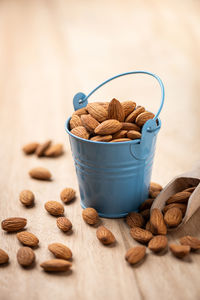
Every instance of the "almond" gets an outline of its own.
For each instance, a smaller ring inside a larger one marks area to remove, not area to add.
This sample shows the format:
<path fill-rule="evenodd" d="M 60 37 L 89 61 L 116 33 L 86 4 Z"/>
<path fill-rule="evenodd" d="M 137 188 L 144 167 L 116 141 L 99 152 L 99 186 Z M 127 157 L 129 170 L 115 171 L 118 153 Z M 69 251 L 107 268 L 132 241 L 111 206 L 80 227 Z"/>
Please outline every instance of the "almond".
<path fill-rule="evenodd" d="M 21 203 L 26 206 L 32 206 L 34 202 L 35 197 L 32 191 L 28 190 L 24 190 L 20 192 L 19 198 Z"/>
<path fill-rule="evenodd" d="M 169 204 L 176 202 L 177 203 L 187 203 L 189 198 L 191 194 L 190 192 L 186 192 L 182 191 L 184 192 L 179 192 L 175 194 L 168 199 L 166 203 Z"/>
<path fill-rule="evenodd" d="M 47 180 L 47 181 L 51 179 L 52 176 L 48 169 L 41 167 L 37 167 L 32 169 L 29 171 L 30 178 L 31 177 L 35 179 L 42 180 Z"/>
<path fill-rule="evenodd" d="M 82 107 L 84 108 L 81 108 L 75 111 L 74 112 L 72 116 L 76 115 L 80 117 L 81 115 L 85 115 L 88 114 L 87 109 L 86 111 L 86 107 Z"/>
<path fill-rule="evenodd" d="M 135 122 L 138 126 L 142 127 L 148 120 L 153 119 L 155 115 L 153 113 L 149 112 L 144 112 L 140 114 L 139 114 L 136 119 Z"/>
<path fill-rule="evenodd" d="M 168 209 L 164 216 L 164 220 L 166 224 L 170 227 L 175 227 L 179 225 L 182 221 L 182 212 L 179 208 L 175 207 Z"/>
<path fill-rule="evenodd" d="M 190 248 L 189 246 L 181 245 L 180 245 L 173 244 L 169 245 L 169 247 L 174 256 L 179 257 L 177 258 L 182 258 L 186 256 L 190 252 Z"/>
<path fill-rule="evenodd" d="M 127 138 L 121 138 L 117 139 L 114 139 L 109 142 L 122 142 L 131 141 L 131 139 Z"/>
<path fill-rule="evenodd" d="M 183 245 L 190 246 L 192 250 L 196 250 L 200 249 L 200 240 L 198 238 L 194 237 L 187 235 L 189 236 L 185 236 L 180 239 L 180 243 Z"/>
<path fill-rule="evenodd" d="M 82 126 L 82 122 L 79 116 L 75 114 L 73 115 L 72 116 L 70 120 L 70 130 L 71 130 L 76 127 L 81 126 Z"/>
<path fill-rule="evenodd" d="M 0 249 L 0 265 L 5 264 L 9 261 L 9 257 L 7 253 L 2 249 Z"/>
<path fill-rule="evenodd" d="M 133 130 L 131 130 L 127 132 L 127 137 L 133 140 L 136 139 L 140 139 L 142 135 L 141 134 L 140 132 Z"/>
<path fill-rule="evenodd" d="M 121 104 L 123 108 L 125 116 L 126 118 L 133 110 L 134 112 L 135 106 L 136 108 L 136 103 L 132 101 L 123 101 L 125 102 L 121 102 Z"/>
<path fill-rule="evenodd" d="M 22 232 L 17 233 L 17 239 L 24 245 L 31 247 L 36 247 L 38 245 L 39 241 L 39 240 L 35 235 L 31 233 L 26 231 L 22 231 Z"/>
<path fill-rule="evenodd" d="M 163 189 L 161 185 L 157 183 L 154 182 L 150 182 L 149 190 L 151 190 L 156 191 L 154 190 L 158 191 L 161 191 Z"/>
<path fill-rule="evenodd" d="M 114 243 L 116 240 L 112 232 L 105 227 L 104 226 L 100 226 L 100 228 L 99 226 L 96 232 L 96 235 L 99 240 L 102 244 L 107 245 Z"/>
<path fill-rule="evenodd" d="M 103 106 L 106 110 L 107 112 L 108 110 L 109 102 L 94 102 L 97 103 Z"/>
<path fill-rule="evenodd" d="M 145 257 L 146 253 L 146 247 L 142 246 L 135 246 L 137 247 L 130 248 L 127 252 L 125 256 L 125 259 L 131 264 L 135 264 L 139 262 Z"/>
<path fill-rule="evenodd" d="M 82 115 L 81 118 L 82 124 L 86 129 L 89 133 L 94 133 L 94 130 L 100 123 L 89 114 L 87 115 Z"/>
<path fill-rule="evenodd" d="M 127 130 L 121 130 L 119 131 L 114 134 L 113 135 L 113 139 L 125 138 L 127 133 Z"/>
<path fill-rule="evenodd" d="M 154 199 L 149 198 L 145 200 L 139 207 L 139 211 L 142 211 L 146 209 L 150 209 L 153 203 Z"/>
<path fill-rule="evenodd" d="M 22 247 L 18 250 L 17 255 L 17 260 L 20 265 L 24 267 L 27 267 L 31 265 L 35 260 L 35 255 L 32 249 L 28 247 Z"/>
<path fill-rule="evenodd" d="M 151 190 L 150 188 L 149 193 L 149 197 L 153 199 L 155 199 L 160 193 L 160 191 L 158 190 Z"/>
<path fill-rule="evenodd" d="M 107 135 L 112 134 L 120 130 L 122 126 L 122 124 L 118 121 L 113 119 L 111 120 L 107 120 L 103 122 L 98 126 L 95 129 L 95 133 L 99 135 Z"/>
<path fill-rule="evenodd" d="M 43 156 L 45 152 L 51 144 L 52 141 L 51 140 L 47 140 L 45 143 L 39 144 L 36 150 L 36 155 L 39 157 Z"/>
<path fill-rule="evenodd" d="M 64 208 L 62 204 L 56 201 L 49 201 L 45 203 L 45 208 L 51 215 L 56 216 L 62 215 L 64 212 Z"/>
<path fill-rule="evenodd" d="M 59 217 L 57 220 L 57 224 L 58 228 L 62 230 L 63 232 L 67 232 L 71 230 L 72 228 L 72 224 L 70 220 L 68 218 L 64 217 Z"/>
<path fill-rule="evenodd" d="M 84 209 L 82 212 L 82 216 L 85 222 L 89 224 L 90 225 L 94 225 L 98 223 L 99 221 L 99 216 L 96 210 L 93 208 L 87 207 L 89 208 Z"/>
<path fill-rule="evenodd" d="M 122 124 L 122 130 L 127 130 L 128 131 L 132 130 L 136 131 L 140 131 L 140 127 L 139 127 L 135 124 L 131 123 L 124 122 L 120 123 Z"/>
<path fill-rule="evenodd" d="M 149 220 L 150 216 L 150 209 L 146 209 L 140 212 L 140 213 L 143 217 L 145 220 Z"/>
<path fill-rule="evenodd" d="M 28 154 L 33 154 L 36 150 L 38 146 L 38 143 L 37 142 L 34 142 L 27 144 L 24 146 L 23 146 L 22 150 L 23 150 L 25 154 L 30 155 Z"/>
<path fill-rule="evenodd" d="M 49 251 L 50 251 L 54 254 L 56 258 L 60 258 L 66 260 L 68 260 L 72 258 L 72 251 L 66 246 L 60 243 L 53 243 L 48 246 Z"/>
<path fill-rule="evenodd" d="M 144 223 L 144 219 L 141 214 L 134 212 L 130 212 L 126 217 L 126 222 L 131 228 L 136 226 L 137 227 L 143 227 L 145 222 Z"/>
<path fill-rule="evenodd" d="M 89 134 L 85 128 L 84 126 L 78 126 L 74 128 L 71 130 L 72 135 L 73 133 L 74 135 L 84 139 L 88 139 L 89 138 Z"/>
<path fill-rule="evenodd" d="M 154 230 L 150 222 L 151 221 L 147 221 L 145 228 L 145 229 L 149 231 L 153 234 L 155 234 Z"/>
<path fill-rule="evenodd" d="M 156 208 L 152 209 L 150 218 L 150 222 L 156 234 L 161 235 L 166 235 L 167 233 L 167 228 L 165 223 L 164 220 L 163 216 L 160 210 Z"/>
<path fill-rule="evenodd" d="M 188 192 L 192 193 L 196 188 L 196 186 L 192 187 L 191 187 L 184 190 L 184 192 Z"/>
<path fill-rule="evenodd" d="M 2 229 L 8 232 L 14 232 L 18 231 L 22 229 L 26 226 L 27 222 L 28 221 L 24 218 L 18 217 L 11 217 L 13 218 L 8 218 L 2 221 L 1 224 Z"/>
<path fill-rule="evenodd" d="M 72 188 L 65 188 L 65 190 L 64 188 L 60 194 L 60 197 L 63 202 L 65 203 L 69 203 L 71 201 L 75 199 L 76 193 L 74 189 Z"/>
<path fill-rule="evenodd" d="M 108 113 L 106 109 L 101 105 L 97 103 L 89 103 L 86 108 L 89 114 L 95 119 L 99 122 L 101 122 L 105 121 L 108 117 Z"/>
<path fill-rule="evenodd" d="M 144 229 L 137 227 L 133 227 L 130 229 L 130 233 L 133 238 L 134 239 L 139 242 L 142 243 L 146 244 L 147 243 L 153 238 L 153 236 L 151 232 L 145 229 Z"/>
<path fill-rule="evenodd" d="M 47 157 L 57 157 L 63 154 L 63 144 L 56 144 L 51 146 L 45 151 L 44 155 Z"/>
<path fill-rule="evenodd" d="M 156 253 L 161 251 L 165 249 L 167 246 L 168 241 L 166 236 L 160 235 L 156 235 L 158 236 L 153 237 L 150 241 L 148 245 L 148 248 L 152 251 Z"/>
<path fill-rule="evenodd" d="M 125 122 L 127 122 L 131 123 L 135 121 L 138 115 L 144 112 L 145 112 L 145 108 L 143 107 L 139 107 L 137 108 L 132 112 L 129 114 L 125 120 Z"/>
<path fill-rule="evenodd" d="M 124 121 L 125 115 L 123 108 L 123 107 L 119 101 L 117 99 L 113 98 L 111 102 L 109 103 L 108 110 L 108 119 L 114 119 L 120 121 L 120 122 Z"/>
<path fill-rule="evenodd" d="M 112 135 L 105 135 L 103 136 L 97 135 L 93 137 L 89 140 L 101 142 L 108 142 L 112 140 Z"/>
<path fill-rule="evenodd" d="M 179 208 L 182 212 L 182 213 L 184 216 L 187 208 L 187 205 L 182 203 L 172 203 L 168 205 L 166 205 L 163 209 L 163 213 L 165 213 L 170 209 L 174 207 L 175 207 Z"/>
<path fill-rule="evenodd" d="M 72 264 L 68 261 L 61 259 L 50 259 L 52 260 L 48 260 L 40 264 L 40 265 L 45 271 L 50 272 L 61 272 L 69 270 L 71 268 Z"/>

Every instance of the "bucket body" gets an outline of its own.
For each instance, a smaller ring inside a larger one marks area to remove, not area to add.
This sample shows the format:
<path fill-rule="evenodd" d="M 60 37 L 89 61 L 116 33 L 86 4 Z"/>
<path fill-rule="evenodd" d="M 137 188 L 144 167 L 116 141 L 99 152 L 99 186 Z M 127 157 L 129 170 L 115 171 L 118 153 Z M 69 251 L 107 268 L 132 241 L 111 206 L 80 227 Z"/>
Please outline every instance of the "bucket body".
<path fill-rule="evenodd" d="M 110 218 L 120 218 L 132 211 L 137 211 L 139 206 L 144 200 L 148 198 L 148 191 L 151 175 L 157 135 L 160 128 L 160 121 L 153 132 L 148 132 L 144 127 L 142 133 L 143 139 L 116 143 L 107 143 L 84 140 L 71 134 L 69 130 L 69 119 L 66 123 L 66 130 L 69 135 L 71 149 L 75 164 L 79 187 L 81 200 L 81 204 L 82 208 L 91 207 L 95 208 L 100 216 Z"/>

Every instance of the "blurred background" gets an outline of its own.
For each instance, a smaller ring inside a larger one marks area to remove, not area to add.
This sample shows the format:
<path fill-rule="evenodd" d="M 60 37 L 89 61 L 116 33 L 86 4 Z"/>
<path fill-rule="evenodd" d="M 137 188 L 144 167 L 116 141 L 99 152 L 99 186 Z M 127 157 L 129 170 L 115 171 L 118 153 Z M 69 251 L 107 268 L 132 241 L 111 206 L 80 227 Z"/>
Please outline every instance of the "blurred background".
<path fill-rule="evenodd" d="M 164 1 L 154 0 L 114 1 L 78 0 L 74 1 L 66 0 L 0 0 L 0 115 L 1 141 L 1 158 L 10 160 L 11 156 L 8 150 L 12 143 L 12 149 L 17 151 L 21 145 L 32 140 L 44 140 L 49 136 L 62 141 L 67 140 L 64 128 L 64 122 L 73 111 L 72 100 L 75 93 L 81 91 L 87 94 L 100 83 L 106 79 L 119 73 L 134 70 L 147 70 L 158 74 L 163 80 L 166 90 L 166 100 L 160 117 L 163 125 L 158 137 L 157 149 L 153 173 L 153 178 L 164 184 L 173 176 L 190 168 L 195 161 L 199 159 L 200 135 L 199 117 L 200 113 L 200 103 L 199 99 L 200 81 L 199 71 L 200 65 L 200 2 L 196 0 L 174 0 Z M 160 100 L 160 92 L 159 87 L 155 80 L 141 75 L 118 79 L 96 93 L 89 101 L 107 101 L 115 97 L 120 100 L 133 100 L 154 112 L 158 109 Z"/>

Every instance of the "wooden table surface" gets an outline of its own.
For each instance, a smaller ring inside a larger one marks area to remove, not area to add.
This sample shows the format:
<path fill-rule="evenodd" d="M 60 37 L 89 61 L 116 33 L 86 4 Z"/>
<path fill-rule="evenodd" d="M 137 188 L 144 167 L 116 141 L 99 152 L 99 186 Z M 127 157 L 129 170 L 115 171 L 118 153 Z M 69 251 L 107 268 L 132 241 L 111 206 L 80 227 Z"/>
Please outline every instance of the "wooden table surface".
<path fill-rule="evenodd" d="M 56 219 L 48 214 L 44 209 L 44 203 L 49 200 L 59 200 L 60 191 L 67 186 L 75 188 L 78 195 L 78 189 L 74 167 L 67 136 L 64 130 L 64 122 L 72 112 L 72 98 L 75 93 L 81 91 L 87 93 L 104 80 L 116 74 L 127 71 L 141 69 L 153 71 L 163 79 L 166 89 L 166 100 L 161 117 L 163 125 L 158 138 L 152 179 L 164 185 L 177 174 L 189 170 L 199 158 L 200 136 L 199 116 L 200 112 L 200 79 L 199 75 L 200 63 L 200 3 L 194 0 L 186 1 L 177 0 L 163 1 L 156 0 L 126 1 L 109 1 L 19 0 L 1 0 L 0 5 L 0 155 L 1 162 L 0 183 L 0 220 L 13 216 L 22 216 L 28 219 L 27 229 L 37 235 L 40 240 L 40 247 L 35 250 L 36 258 L 36 266 L 28 270 L 22 269 L 16 261 L 16 253 L 20 245 L 14 234 L 7 234 L 1 231 L 0 246 L 8 252 L 10 257 L 10 264 L 0 268 L 0 300 L 81 299 L 85 300 L 96 299 L 146 299 L 150 300 L 161 299 L 199 299 L 200 291 L 199 279 L 200 273 L 200 255 L 195 253 L 183 261 L 174 258 L 169 252 L 162 256 L 148 253 L 144 263 L 136 267 L 131 267 L 123 260 L 126 250 L 137 243 L 130 237 L 129 230 L 123 220 L 115 220 L 103 219 L 103 223 L 116 235 L 117 243 L 115 247 L 103 247 L 96 238 L 96 229 L 88 226 L 82 221 L 79 195 L 74 203 L 65 206 L 65 214 L 72 221 L 74 230 L 71 235 L 62 234 L 56 226 Z M 132 99 L 153 111 L 157 110 L 159 103 L 160 91 L 153 79 L 132 76 L 117 80 L 97 93 L 90 101 L 109 100 L 115 97 L 121 100 Z M 65 274 L 48 274 L 42 271 L 39 265 L 42 261 L 52 257 L 47 248 L 48 244 L 54 242 L 63 242 L 71 248 L 74 256 L 72 272 Z M 50 138 L 65 145 L 65 155 L 56 159 L 49 159 L 24 156 L 21 150 L 22 145 L 33 140 L 41 142 Z M 169 235 L 169 241 L 176 241 L 178 237 L 187 234 L 199 235 L 200 211 L 179 231 Z M 53 175 L 53 182 L 40 182 L 29 178 L 28 171 L 34 166 L 43 166 L 49 168 Z M 21 189 L 31 189 L 37 198 L 35 207 L 27 209 L 22 206 L 18 199 Z"/>

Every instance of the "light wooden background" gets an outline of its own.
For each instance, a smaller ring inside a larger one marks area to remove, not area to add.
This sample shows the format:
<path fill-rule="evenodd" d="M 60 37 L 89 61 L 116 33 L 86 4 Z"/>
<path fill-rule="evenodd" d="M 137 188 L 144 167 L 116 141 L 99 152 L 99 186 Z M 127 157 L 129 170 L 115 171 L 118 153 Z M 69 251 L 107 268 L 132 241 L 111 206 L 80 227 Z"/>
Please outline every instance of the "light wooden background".
<path fill-rule="evenodd" d="M 16 252 L 20 245 L 14 234 L 6 234 L 1 231 L 0 246 L 8 252 L 10 257 L 10 265 L 0 268 L 0 300 L 87 299 L 146 299 L 150 300 L 161 299 L 199 299 L 200 291 L 199 279 L 200 275 L 200 254 L 192 254 L 188 260 L 180 261 L 168 254 L 161 256 L 149 253 L 143 264 L 135 268 L 127 265 L 124 259 L 124 254 L 129 247 L 135 245 L 123 220 L 103 220 L 104 224 L 110 228 L 116 236 L 118 243 L 112 248 L 101 246 L 95 236 L 96 229 L 88 226 L 82 221 L 79 198 L 73 203 L 65 207 L 66 216 L 70 218 L 74 227 L 73 235 L 62 234 L 56 227 L 56 219 L 46 213 L 43 208 L 45 200 L 59 200 L 59 193 L 66 186 L 74 187 L 78 191 L 75 173 L 67 136 L 64 130 L 64 122 L 72 112 L 72 98 L 75 93 L 81 91 L 87 93 L 102 81 L 118 73 L 138 69 L 150 70 L 160 75 L 166 85 L 166 101 L 161 116 L 163 127 L 159 134 L 152 179 L 164 185 L 177 174 L 190 169 L 199 158 L 200 134 L 199 118 L 200 114 L 200 79 L 199 75 L 200 63 L 200 1 L 172 0 L 167 1 L 151 0 L 130 1 L 114 0 L 110 1 L 34 0 L 0 0 L 0 157 L 1 161 L 0 182 L 0 219 L 17 215 L 28 218 L 28 229 L 40 238 L 40 247 L 35 251 L 37 259 L 35 267 L 29 270 L 21 269 L 16 260 Z M 158 108 L 160 93 L 158 86 L 152 79 L 140 77 L 119 79 L 97 93 L 90 101 L 108 100 L 115 96 L 121 100 L 133 99 L 154 111 Z M 39 262 L 52 257 L 46 248 L 50 242 L 63 242 L 71 248 L 74 255 L 72 274 L 46 274 L 39 267 Z M 65 144 L 65 155 L 55 160 L 23 156 L 20 149 L 23 144 L 33 140 L 43 141 L 49 138 Z M 49 167 L 55 179 L 50 183 L 34 181 L 29 178 L 28 171 L 35 166 Z M 191 221 L 180 231 L 169 236 L 171 241 L 187 233 L 199 235 L 200 213 L 197 213 Z M 18 194 L 23 189 L 30 189 L 36 194 L 36 207 L 27 210 L 18 202 Z"/>

